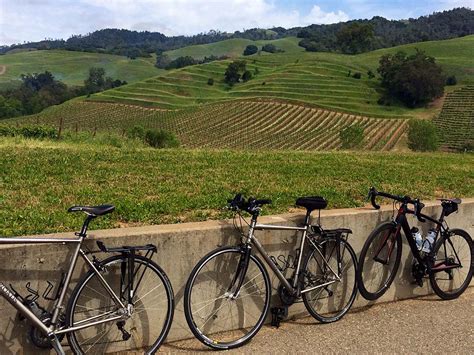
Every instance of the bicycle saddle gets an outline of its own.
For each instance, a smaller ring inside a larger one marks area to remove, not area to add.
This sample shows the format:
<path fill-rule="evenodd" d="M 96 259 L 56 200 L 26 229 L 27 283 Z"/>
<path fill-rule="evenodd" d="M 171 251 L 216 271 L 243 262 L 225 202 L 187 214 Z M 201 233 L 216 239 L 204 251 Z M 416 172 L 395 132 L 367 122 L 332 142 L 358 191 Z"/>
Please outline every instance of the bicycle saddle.
<path fill-rule="evenodd" d="M 98 206 L 73 206 L 68 209 L 68 212 L 84 212 L 89 215 L 94 216 L 99 216 L 107 214 L 112 212 L 115 208 L 115 206 L 111 205 L 100 205 Z"/>
<path fill-rule="evenodd" d="M 462 200 L 458 198 L 452 198 L 448 199 L 442 198 L 437 200 L 444 202 L 448 202 L 456 204 L 461 204 L 462 202 Z"/>
<path fill-rule="evenodd" d="M 308 211 L 312 211 L 316 209 L 323 209 L 327 207 L 327 200 L 322 197 L 318 196 L 312 196 L 308 197 L 301 197 L 297 199 L 295 204 L 302 207 L 306 208 Z"/>

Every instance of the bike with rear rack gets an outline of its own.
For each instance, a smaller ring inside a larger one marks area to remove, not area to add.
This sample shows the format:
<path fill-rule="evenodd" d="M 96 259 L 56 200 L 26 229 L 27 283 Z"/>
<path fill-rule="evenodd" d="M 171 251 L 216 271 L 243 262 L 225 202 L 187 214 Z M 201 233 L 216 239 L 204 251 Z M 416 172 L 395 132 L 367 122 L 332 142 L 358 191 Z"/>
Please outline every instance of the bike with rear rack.
<path fill-rule="evenodd" d="M 76 233 L 74 238 L 56 238 L 34 237 L 0 238 L 0 244 L 46 244 L 73 245 L 73 250 L 67 271 L 62 273 L 60 280 L 56 286 L 49 280 L 41 296 L 39 291 L 32 288 L 30 283 L 25 284 L 28 295 L 22 295 L 21 291 L 0 282 L 0 295 L 19 311 L 19 320 L 28 320 L 31 324 L 28 336 L 32 344 L 43 349 L 53 349 L 59 354 L 65 354 L 61 342 L 66 335 L 71 350 L 77 354 L 89 353 L 93 354 L 120 353 L 133 350 L 149 354 L 154 353 L 165 339 L 171 326 L 174 310 L 174 296 L 171 284 L 166 274 L 152 259 L 157 250 L 153 244 L 141 246 L 126 246 L 108 249 L 101 241 L 97 242 L 98 250 L 94 251 L 83 249 L 83 243 L 86 237 L 89 224 L 95 218 L 110 213 L 115 209 L 111 204 L 99 206 L 76 206 L 69 208 L 68 212 L 82 211 L 87 215 L 80 232 Z M 66 303 L 66 296 L 79 256 L 83 259 L 89 270 L 81 276 Z M 52 302 L 52 307 L 42 307 L 40 297 Z M 97 256 L 110 253 L 110 256 L 102 260 Z"/>
<path fill-rule="evenodd" d="M 401 230 L 404 233 L 413 256 L 412 275 L 416 284 L 422 286 L 425 278 L 429 278 L 433 290 L 441 298 L 447 300 L 459 297 L 470 284 L 474 269 L 474 246 L 470 235 L 462 229 L 450 229 L 445 218 L 458 210 L 461 199 L 440 199 L 442 208 L 440 216 L 437 220 L 420 212 L 425 206 L 419 199 L 413 199 L 408 196 L 399 196 L 377 191 L 373 186 L 369 191 L 369 198 L 374 208 L 379 210 L 380 206 L 375 202 L 378 196 L 394 200 L 393 208 L 398 212 L 391 221 L 383 222 L 374 229 L 366 241 L 360 254 L 357 275 L 359 290 L 362 296 L 368 300 L 375 300 L 382 296 L 389 288 L 395 277 L 401 261 L 402 247 Z M 412 214 L 421 222 L 426 223 L 431 222 L 434 227 L 430 229 L 424 239 L 417 227 L 410 227 L 406 216 Z M 408 205 L 413 205 L 413 209 L 409 209 Z"/>
<path fill-rule="evenodd" d="M 301 299 L 309 313 L 320 322 L 329 323 L 341 319 L 351 307 L 356 296 L 356 273 L 357 261 L 355 253 L 346 239 L 352 230 L 342 228 L 330 230 L 323 229 L 318 218 L 317 224 L 310 224 L 311 211 L 324 209 L 328 203 L 323 197 L 304 197 L 297 199 L 296 204 L 307 209 L 303 226 L 290 226 L 259 224 L 257 221 L 263 205 L 271 203 L 270 200 L 245 199 L 239 193 L 229 203 L 229 207 L 234 213 L 234 226 L 240 218 L 241 243 L 235 246 L 224 246 L 212 251 L 201 259 L 193 269 L 187 281 L 184 296 L 184 309 L 187 322 L 194 335 L 204 344 L 215 349 L 229 349 L 238 347 L 249 341 L 259 330 L 265 321 L 269 308 L 272 291 L 270 277 L 260 257 L 256 255 L 255 249 L 281 282 L 278 289 L 281 306 L 272 308 L 272 324 L 278 326 L 281 320 L 287 315 L 288 307 Z M 276 230 L 301 232 L 302 236 L 294 256 L 269 256 L 254 234 L 257 230 Z M 251 217 L 247 233 L 242 232 L 242 212 L 248 212 Z"/>

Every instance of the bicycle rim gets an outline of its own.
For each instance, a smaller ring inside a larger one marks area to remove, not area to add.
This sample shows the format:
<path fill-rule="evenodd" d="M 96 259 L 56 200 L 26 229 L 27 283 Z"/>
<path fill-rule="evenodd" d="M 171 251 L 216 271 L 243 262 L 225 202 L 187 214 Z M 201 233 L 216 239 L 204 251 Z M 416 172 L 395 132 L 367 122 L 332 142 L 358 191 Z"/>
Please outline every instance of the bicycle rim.
<path fill-rule="evenodd" d="M 249 260 L 249 264 L 239 292 L 235 294 L 236 289 L 234 280 L 238 277 L 239 262 L 243 254 L 241 248 L 223 248 L 207 255 L 197 264 L 190 276 L 185 290 L 185 313 L 188 324 L 196 337 L 206 345 L 219 349 L 227 349 L 241 346 L 255 335 L 263 324 L 269 306 L 271 289 L 268 274 L 258 258 L 252 255 Z"/>
<path fill-rule="evenodd" d="M 303 300 L 306 307 L 310 314 L 318 320 L 325 323 L 337 321 L 344 316 L 350 308 L 355 298 L 357 290 L 356 283 L 356 274 L 357 260 L 354 252 L 348 243 L 343 240 L 330 239 L 320 244 L 320 250 L 321 254 L 315 249 L 311 252 L 306 260 L 304 271 L 305 288 L 320 287 L 308 292 L 303 293 Z M 340 264 L 338 262 L 338 256 L 337 248 L 339 248 Z M 321 286 L 328 283 L 332 283 L 326 286 Z M 338 276 L 340 280 L 336 280 Z"/>
<path fill-rule="evenodd" d="M 400 233 L 397 233 L 397 228 L 391 223 L 386 224 L 382 224 L 373 231 L 365 243 L 360 255 L 357 274 L 359 291 L 364 298 L 368 300 L 375 300 L 382 296 L 390 286 L 394 279 L 400 263 L 402 242 Z"/>
<path fill-rule="evenodd" d="M 136 255 L 135 264 L 135 294 L 133 298 L 133 311 L 131 316 L 126 316 L 119 320 L 104 323 L 68 333 L 68 342 L 75 353 L 86 354 L 126 353 L 132 350 L 147 352 L 154 352 L 161 344 L 169 331 L 173 315 L 173 292 L 167 276 L 157 265 L 150 260 Z M 104 313 L 111 312 L 114 316 L 119 308 L 100 281 L 96 273 L 90 272 L 85 277 L 82 282 L 78 284 L 71 298 L 67 317 L 70 326 L 79 324 L 89 318 L 104 319 Z M 128 275 L 127 258 L 119 256 L 104 260 L 100 273 L 125 305 L 127 305 Z"/>
<path fill-rule="evenodd" d="M 469 235 L 463 231 L 458 230 L 453 232 L 447 237 L 443 237 L 435 246 L 433 253 L 434 261 L 430 275 L 430 281 L 433 289 L 442 299 L 452 299 L 458 297 L 469 285 L 472 278 L 473 270 L 473 265 L 474 250 L 472 241 Z"/>

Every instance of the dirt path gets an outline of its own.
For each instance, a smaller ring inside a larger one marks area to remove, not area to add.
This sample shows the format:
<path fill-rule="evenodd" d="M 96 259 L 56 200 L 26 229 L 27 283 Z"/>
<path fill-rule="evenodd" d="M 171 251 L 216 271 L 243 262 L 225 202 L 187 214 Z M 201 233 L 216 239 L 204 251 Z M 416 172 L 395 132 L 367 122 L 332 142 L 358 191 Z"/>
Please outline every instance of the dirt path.
<path fill-rule="evenodd" d="M 3 75 L 6 71 L 6 65 L 0 65 L 0 75 Z"/>
<path fill-rule="evenodd" d="M 474 354 L 474 287 L 470 287 L 458 300 L 442 301 L 434 295 L 403 301 L 382 304 L 355 310 L 349 313 L 339 322 L 323 325 L 316 322 L 311 317 L 283 323 L 279 329 L 268 326 L 264 326 L 251 342 L 233 351 L 226 352 L 226 354 L 297 353 L 323 354 L 328 353 L 421 353 L 425 354 L 440 353 Z M 197 340 L 191 339 L 184 341 L 165 344 L 159 351 L 169 353 L 183 352 L 190 353 L 211 352 Z"/>

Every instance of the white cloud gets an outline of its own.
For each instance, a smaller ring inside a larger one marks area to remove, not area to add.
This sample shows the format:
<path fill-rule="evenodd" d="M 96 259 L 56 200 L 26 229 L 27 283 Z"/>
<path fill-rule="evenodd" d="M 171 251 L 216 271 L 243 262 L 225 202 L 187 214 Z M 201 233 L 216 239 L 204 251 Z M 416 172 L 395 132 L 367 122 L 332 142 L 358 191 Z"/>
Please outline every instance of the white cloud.
<path fill-rule="evenodd" d="M 332 12 L 325 12 L 318 5 L 314 5 L 309 13 L 302 13 L 291 5 L 284 9 L 279 7 L 271 0 L 106 0 L 19 0 L 0 0 L 0 25 L 3 31 L 0 35 L 0 44 L 9 44 L 13 42 L 36 41 L 45 38 L 67 38 L 73 34 L 84 34 L 102 28 L 122 28 L 140 30 L 158 31 L 168 35 L 190 35 L 208 31 L 212 29 L 229 32 L 257 27 L 266 28 L 275 26 L 292 27 L 318 23 L 331 23 L 348 20 L 348 15 L 342 11 Z"/>
<path fill-rule="evenodd" d="M 305 24 L 328 24 L 347 21 L 349 20 L 349 16 L 342 11 L 332 12 L 326 12 L 322 11 L 320 7 L 316 5 L 314 5 L 310 12 L 307 16 L 303 18 Z"/>

